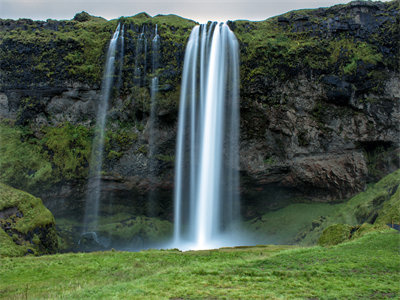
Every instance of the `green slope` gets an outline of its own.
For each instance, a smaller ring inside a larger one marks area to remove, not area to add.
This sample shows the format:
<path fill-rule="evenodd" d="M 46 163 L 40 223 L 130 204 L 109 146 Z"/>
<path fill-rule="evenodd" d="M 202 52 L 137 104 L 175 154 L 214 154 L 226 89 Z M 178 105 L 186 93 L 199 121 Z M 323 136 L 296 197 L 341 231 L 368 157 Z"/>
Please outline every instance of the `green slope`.
<path fill-rule="evenodd" d="M 398 250 L 400 239 L 399 234 L 391 229 L 370 233 L 357 240 L 331 247 L 293 248 L 289 246 L 265 246 L 207 251 L 187 252 L 152 250 L 135 253 L 123 252 L 101 252 L 85 254 L 66 254 L 40 257 L 2 258 L 0 262 L 0 298 L 24 298 L 107 299 L 157 299 L 240 298 L 244 299 L 257 298 L 281 299 L 300 298 L 316 298 L 379 299 L 387 297 L 400 298 L 400 259 Z"/>

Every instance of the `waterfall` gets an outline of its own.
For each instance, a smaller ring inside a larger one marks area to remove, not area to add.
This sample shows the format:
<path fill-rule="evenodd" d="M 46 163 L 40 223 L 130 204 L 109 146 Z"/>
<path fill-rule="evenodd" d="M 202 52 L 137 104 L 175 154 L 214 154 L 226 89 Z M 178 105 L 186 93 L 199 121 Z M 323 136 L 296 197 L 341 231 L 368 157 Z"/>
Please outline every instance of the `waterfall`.
<path fill-rule="evenodd" d="M 155 31 L 155 35 L 152 41 L 152 50 L 153 54 L 152 58 L 152 69 L 153 73 L 155 73 L 159 66 L 159 55 L 160 41 L 160 37 L 158 34 L 158 26 L 156 23 Z"/>
<path fill-rule="evenodd" d="M 122 86 L 122 75 L 124 60 L 124 37 L 125 25 L 123 25 L 119 37 L 120 42 L 119 61 L 119 69 L 118 78 L 118 82 L 117 86 L 119 92 Z"/>
<path fill-rule="evenodd" d="M 238 104 L 239 92 L 239 66 L 238 43 L 233 33 L 225 23 L 213 23 L 208 27 L 204 25 L 196 26 L 192 31 L 187 45 L 184 62 L 179 113 L 175 169 L 175 181 L 174 242 L 175 246 L 181 248 L 202 249 L 221 246 L 231 241 L 224 241 L 224 237 L 232 233 L 234 223 L 239 220 L 239 179 L 238 175 L 239 163 L 238 143 L 239 137 L 239 108 Z"/>
<path fill-rule="evenodd" d="M 135 68 L 134 72 L 135 84 L 142 86 L 143 85 L 143 81 L 144 76 L 142 76 L 146 70 L 145 66 L 143 72 L 141 70 L 141 66 L 146 64 L 147 48 L 147 41 L 144 34 L 145 27 L 143 25 L 142 30 L 142 31 L 139 36 L 136 43 L 135 56 Z M 142 55 L 145 54 L 144 61 L 142 61 Z"/>
<path fill-rule="evenodd" d="M 148 154 L 149 162 L 149 172 L 148 174 L 152 188 L 150 189 L 147 206 L 147 213 L 150 217 L 155 215 L 154 208 L 154 193 L 152 189 L 156 182 L 156 159 L 155 155 L 157 151 L 155 140 L 156 140 L 157 116 L 157 104 L 158 82 L 157 71 L 159 64 L 160 38 L 158 34 L 158 28 L 156 24 L 155 31 L 155 36 L 152 41 L 152 67 L 153 77 L 151 83 L 151 101 L 150 106 L 149 129 L 149 150 Z"/>
<path fill-rule="evenodd" d="M 100 192 L 101 172 L 104 148 L 105 127 L 106 117 L 111 91 L 113 84 L 115 58 L 117 43 L 120 32 L 120 25 L 119 23 L 110 42 L 107 54 L 105 68 L 102 82 L 100 102 L 98 107 L 96 123 L 95 136 L 93 140 L 90 164 L 88 188 L 84 221 L 84 232 L 88 231 L 90 222 L 90 230 L 96 230 L 98 223 L 98 219 L 100 200 Z"/>

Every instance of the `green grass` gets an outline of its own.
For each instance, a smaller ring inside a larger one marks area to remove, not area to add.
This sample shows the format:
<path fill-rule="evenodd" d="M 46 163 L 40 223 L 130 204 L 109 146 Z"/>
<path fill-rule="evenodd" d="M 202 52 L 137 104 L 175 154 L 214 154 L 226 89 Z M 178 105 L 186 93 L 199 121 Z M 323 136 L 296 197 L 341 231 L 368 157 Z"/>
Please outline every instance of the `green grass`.
<path fill-rule="evenodd" d="M 194 299 L 215 298 L 230 299 L 234 298 L 249 299 L 253 298 L 266 299 L 314 298 L 331 299 L 337 298 L 356 299 L 379 299 L 387 297 L 396 298 L 400 296 L 400 260 L 398 249 L 400 236 L 392 230 L 368 234 L 357 240 L 331 247 L 295 248 L 288 246 L 267 246 L 232 248 L 207 251 L 187 252 L 152 250 L 134 253 L 124 252 L 99 252 L 87 254 L 63 254 L 38 257 L 4 258 L 0 259 L 0 297 L 10 299 L 28 298 L 101 299 L 161 299 L 175 298 Z"/>

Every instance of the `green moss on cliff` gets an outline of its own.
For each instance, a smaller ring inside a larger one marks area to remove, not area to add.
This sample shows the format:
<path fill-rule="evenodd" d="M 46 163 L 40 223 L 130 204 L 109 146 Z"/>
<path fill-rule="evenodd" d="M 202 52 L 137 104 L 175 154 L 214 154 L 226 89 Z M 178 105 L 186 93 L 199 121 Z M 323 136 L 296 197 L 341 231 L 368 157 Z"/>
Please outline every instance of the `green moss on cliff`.
<path fill-rule="evenodd" d="M 27 190 L 34 190 L 40 188 L 44 188 L 48 187 L 49 183 L 53 182 L 53 172 L 51 164 L 42 153 L 42 148 L 34 137 L 25 128 L 19 127 L 12 127 L 2 123 L 0 126 L 0 167 L 1 171 L 0 176 L 0 181 L 13 185 L 18 185 L 19 188 Z"/>
<path fill-rule="evenodd" d="M 167 15 L 158 15 L 152 18 L 145 13 L 141 13 L 131 17 L 125 17 L 120 19 L 124 24 L 128 25 L 132 25 L 149 27 L 155 27 L 156 23 L 158 26 L 158 32 L 160 36 L 164 39 L 172 40 L 177 43 L 184 43 L 187 39 L 190 33 L 191 28 L 193 28 L 197 23 L 191 20 L 183 18 L 179 16 L 171 14 Z M 142 31 L 140 29 L 139 33 Z"/>
<path fill-rule="evenodd" d="M 196 22 L 173 15 L 159 15 L 152 18 L 143 13 L 135 16 L 123 18 L 121 21 L 125 24 L 126 32 L 127 50 L 126 48 L 123 70 L 130 70 L 130 75 L 124 77 L 124 85 L 123 92 L 132 95 L 135 103 L 135 109 L 147 113 L 150 111 L 150 90 L 151 80 L 154 76 L 158 76 L 160 85 L 160 109 L 176 110 L 177 104 L 179 101 L 179 92 L 184 56 L 184 50 L 192 28 L 195 26 Z M 157 26 L 160 39 L 159 65 L 157 70 L 153 70 L 149 57 L 153 57 L 151 42 L 155 35 L 155 27 Z M 141 38 L 141 43 L 137 42 Z"/>
<path fill-rule="evenodd" d="M 133 126 L 126 124 L 119 124 L 116 126 L 109 126 L 110 128 L 106 130 L 105 143 L 105 149 L 107 158 L 112 161 L 121 157 L 132 145 L 138 138 L 138 134 Z"/>
<path fill-rule="evenodd" d="M 356 83 L 356 89 L 363 89 L 363 82 L 370 82 L 372 92 L 381 93 L 384 89 L 385 78 L 381 78 L 380 74 L 385 73 L 389 70 L 396 72 L 400 61 L 398 49 L 399 45 L 398 39 L 394 38 L 400 36 L 398 21 L 396 17 L 396 5 L 385 2 L 384 6 L 390 14 L 383 11 L 370 12 L 374 19 L 369 20 L 363 27 L 366 32 L 372 31 L 368 34 L 357 34 L 357 14 L 352 9 L 350 4 L 327 9 L 311 10 L 300 10 L 292 12 L 260 22 L 236 21 L 232 23 L 232 27 L 240 43 L 241 57 L 241 95 L 251 101 L 255 99 L 272 104 L 281 103 L 271 96 L 265 96 L 276 84 L 284 82 L 301 74 L 317 80 L 328 74 L 334 74 L 347 79 Z"/>
<path fill-rule="evenodd" d="M 26 127 L 19 127 L 4 123 L 0 123 L 0 168 L 2 171 L 0 174 L 0 180 L 3 182 L 31 192 L 35 192 L 42 191 L 54 184 L 62 180 L 78 179 L 85 178 L 88 172 L 88 163 L 90 156 L 92 135 L 90 130 L 83 126 L 66 123 L 57 127 L 44 127 L 40 133 L 42 136 L 40 140 Z"/>
<path fill-rule="evenodd" d="M 330 54 L 329 60 L 330 64 L 335 65 L 338 70 L 340 75 L 347 74 L 355 74 L 357 69 L 357 65 L 361 63 L 375 65 L 379 62 L 383 62 L 383 55 L 379 53 L 377 47 L 373 45 L 363 42 L 357 41 L 353 39 L 345 38 L 329 42 L 328 50 Z"/>
<path fill-rule="evenodd" d="M 88 162 L 90 158 L 92 137 L 89 129 L 83 126 L 67 123 L 56 127 L 48 127 L 43 129 L 44 135 L 41 142 L 48 155 L 50 161 L 54 164 L 55 168 L 54 172 L 58 179 L 69 179 L 86 177 L 88 170 Z"/>
<path fill-rule="evenodd" d="M 22 27 L 10 30 L 0 31 L 0 59 L 7 59 L 11 62 L 16 62 L 11 65 L 3 64 L 3 71 L 16 72 L 12 76 L 18 78 L 18 73 L 22 71 L 26 72 L 28 70 L 10 69 L 13 66 L 23 66 L 28 62 L 27 68 L 32 71 L 32 76 L 46 76 L 51 81 L 68 77 L 76 79 L 84 82 L 99 82 L 101 78 L 104 62 L 104 52 L 111 35 L 116 26 L 116 21 L 103 22 L 95 21 L 81 22 L 73 21 L 53 22 L 53 24 L 49 23 L 27 21 Z"/>
<path fill-rule="evenodd" d="M 253 29 L 246 32 L 239 29 L 235 31 L 239 40 L 245 46 L 242 50 L 242 60 L 241 77 L 244 78 L 246 83 L 256 80 L 258 76 L 262 76 L 267 80 L 274 80 L 278 79 L 283 80 L 288 79 L 301 70 L 315 70 L 328 73 L 335 71 L 338 75 L 355 74 L 357 67 L 360 63 L 374 65 L 383 61 L 383 56 L 374 45 L 348 38 L 341 38 L 322 41 L 320 38 L 304 36 L 297 34 L 283 31 L 270 21 L 266 21 L 263 25 L 256 23 Z M 239 21 L 234 23 L 242 24 Z"/>

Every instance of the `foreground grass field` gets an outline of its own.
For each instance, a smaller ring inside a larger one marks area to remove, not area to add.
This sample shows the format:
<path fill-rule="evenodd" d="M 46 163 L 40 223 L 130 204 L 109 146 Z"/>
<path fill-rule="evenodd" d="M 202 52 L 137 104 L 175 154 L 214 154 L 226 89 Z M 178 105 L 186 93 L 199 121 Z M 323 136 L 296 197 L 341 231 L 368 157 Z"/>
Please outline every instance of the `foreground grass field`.
<path fill-rule="evenodd" d="M 296 248 L 289 246 L 266 246 L 205 251 L 181 252 L 174 250 L 151 250 L 134 253 L 113 251 L 84 254 L 64 254 L 38 257 L 0 258 L 0 297 L 8 299 L 29 299 L 56 298 L 75 299 L 79 298 L 106 299 L 221 298 L 284 298 L 313 298 L 330 299 L 334 298 L 363 299 L 400 298 L 400 262 L 399 249 L 400 235 L 394 229 L 382 232 L 373 232 L 353 241 L 328 248 L 317 247 L 307 248 Z"/>

